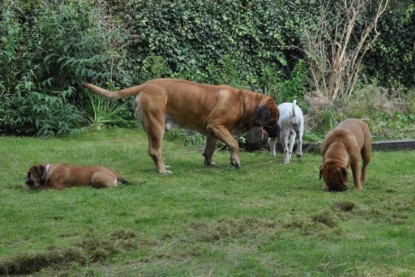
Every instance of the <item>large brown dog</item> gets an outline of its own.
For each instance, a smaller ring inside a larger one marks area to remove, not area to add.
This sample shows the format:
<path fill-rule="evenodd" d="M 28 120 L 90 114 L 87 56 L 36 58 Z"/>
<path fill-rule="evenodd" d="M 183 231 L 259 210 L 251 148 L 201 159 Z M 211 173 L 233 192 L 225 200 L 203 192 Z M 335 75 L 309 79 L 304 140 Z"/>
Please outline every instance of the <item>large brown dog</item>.
<path fill-rule="evenodd" d="M 136 113 L 142 122 L 149 139 L 148 153 L 152 158 L 160 174 L 171 174 L 164 162 L 163 163 L 161 149 L 164 133 L 173 125 L 197 131 L 206 136 L 206 142 L 204 154 L 204 163 L 208 166 L 212 165 L 212 158 L 218 139 L 228 145 L 231 151 L 231 164 L 235 167 L 240 167 L 239 147 L 237 142 L 232 135 L 248 130 L 255 126 L 263 126 L 272 137 L 276 137 L 276 123 L 279 117 L 279 110 L 271 97 L 262 94 L 226 86 L 206 85 L 184 80 L 170 79 L 154 79 L 140 85 L 112 92 L 88 83 L 83 84 L 83 86 L 110 99 L 118 99 L 136 95 Z"/>
<path fill-rule="evenodd" d="M 126 184 L 130 184 L 129 182 L 108 168 L 96 166 L 80 166 L 65 164 L 39 164 L 31 167 L 28 172 L 25 180 L 28 187 L 34 189 L 47 189 L 51 188 L 58 189 L 62 189 L 67 187 L 80 186 L 90 186 L 96 188 L 103 188 L 116 187 L 119 183 Z"/>
<path fill-rule="evenodd" d="M 371 158 L 371 134 L 367 125 L 359 119 L 346 119 L 326 135 L 322 145 L 321 151 L 323 156 L 323 164 L 320 168 L 320 180 L 322 175 L 325 183 L 323 188 L 335 191 L 343 191 L 347 189 L 348 174 L 347 169 L 350 165 L 352 172 L 355 189 L 362 190 L 361 182 L 366 182 L 366 168 Z M 363 162 L 361 171 L 359 165 L 360 156 L 362 156 Z"/>

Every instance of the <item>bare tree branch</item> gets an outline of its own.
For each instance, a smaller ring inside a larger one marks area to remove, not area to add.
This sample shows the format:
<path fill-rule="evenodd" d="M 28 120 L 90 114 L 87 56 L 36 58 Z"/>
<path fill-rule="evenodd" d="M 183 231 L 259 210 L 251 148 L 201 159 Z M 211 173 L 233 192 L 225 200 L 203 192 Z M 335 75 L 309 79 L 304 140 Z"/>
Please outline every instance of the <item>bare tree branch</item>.
<path fill-rule="evenodd" d="M 338 97 L 343 98 L 349 98 L 353 92 L 358 80 L 363 57 L 373 44 L 379 34 L 376 28 L 380 18 L 388 6 L 390 0 L 381 0 L 376 3 L 376 9 L 373 15 L 369 15 L 369 11 L 370 5 L 374 5 L 372 0 L 343 0 L 340 2 L 331 2 L 335 4 L 330 6 L 330 0 L 320 6 L 321 16 L 314 26 L 308 26 L 304 32 L 306 41 L 305 50 L 313 81 L 316 90 L 332 101 Z M 356 35 L 356 28 L 361 26 L 358 37 L 352 37 Z"/>

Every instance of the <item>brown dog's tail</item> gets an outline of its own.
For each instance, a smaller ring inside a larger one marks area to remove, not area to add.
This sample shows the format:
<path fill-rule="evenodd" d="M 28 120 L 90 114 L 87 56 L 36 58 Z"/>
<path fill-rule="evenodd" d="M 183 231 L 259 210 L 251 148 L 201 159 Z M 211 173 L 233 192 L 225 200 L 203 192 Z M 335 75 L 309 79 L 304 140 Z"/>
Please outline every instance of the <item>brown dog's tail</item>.
<path fill-rule="evenodd" d="M 101 95 L 109 99 L 119 100 L 117 99 L 125 98 L 131 96 L 136 95 L 143 89 L 143 85 L 139 85 L 113 92 L 97 86 L 89 83 L 83 83 L 82 86 Z"/>
<path fill-rule="evenodd" d="M 122 177 L 121 176 L 117 176 L 117 179 L 119 183 L 126 185 L 133 185 L 133 184 Z"/>

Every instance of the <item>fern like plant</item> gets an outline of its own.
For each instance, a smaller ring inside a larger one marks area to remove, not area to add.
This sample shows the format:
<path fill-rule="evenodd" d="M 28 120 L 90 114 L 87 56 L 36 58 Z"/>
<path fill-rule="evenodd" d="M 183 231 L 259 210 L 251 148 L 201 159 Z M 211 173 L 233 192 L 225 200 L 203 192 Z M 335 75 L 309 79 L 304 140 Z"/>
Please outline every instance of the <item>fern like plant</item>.
<path fill-rule="evenodd" d="M 110 127 L 114 126 L 123 127 L 129 127 L 133 125 L 134 120 L 132 119 L 131 112 L 132 108 L 130 106 L 128 102 L 118 102 L 111 101 L 100 96 L 88 92 L 89 103 L 85 109 L 86 118 L 88 122 L 90 128 L 101 129 L 105 127 Z"/>

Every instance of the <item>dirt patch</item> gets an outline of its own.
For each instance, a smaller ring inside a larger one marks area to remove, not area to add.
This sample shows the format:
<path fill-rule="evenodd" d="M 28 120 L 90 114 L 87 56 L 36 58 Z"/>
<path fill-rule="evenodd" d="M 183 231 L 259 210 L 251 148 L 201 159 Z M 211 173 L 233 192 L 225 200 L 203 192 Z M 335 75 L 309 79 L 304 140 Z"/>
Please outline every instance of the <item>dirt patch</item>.
<path fill-rule="evenodd" d="M 335 202 L 332 206 L 332 210 L 335 211 L 345 212 L 349 212 L 353 211 L 356 207 L 356 204 L 352 201 L 338 201 L 340 202 Z"/>
<path fill-rule="evenodd" d="M 312 236 L 317 237 L 323 239 L 329 239 L 333 237 L 339 237 L 342 233 L 341 229 L 338 226 L 338 222 L 342 220 L 336 213 L 327 211 L 312 215 L 308 217 L 301 217 L 293 218 L 288 222 L 284 223 L 284 228 L 290 231 L 299 231 L 302 235 L 307 236 Z"/>
<path fill-rule="evenodd" d="M 207 242 L 212 242 L 220 240 L 233 239 L 243 237 L 255 237 L 262 233 L 268 233 L 273 231 L 277 224 L 273 221 L 270 221 L 253 218 L 241 218 L 239 219 L 228 219 L 220 220 L 214 223 L 196 222 L 190 224 L 189 228 L 192 240 Z"/>
<path fill-rule="evenodd" d="M 333 213 L 329 212 L 322 212 L 324 213 L 317 214 L 312 216 L 311 218 L 314 223 L 324 224 L 325 225 L 331 228 L 337 227 L 337 223 L 338 219 Z"/>
<path fill-rule="evenodd" d="M 71 247 L 61 249 L 52 247 L 41 252 L 24 254 L 8 259 L 0 261 L 0 275 L 6 275 L 30 274 L 38 272 L 44 268 L 51 267 L 58 267 L 68 265 L 75 263 L 82 265 L 92 262 L 97 262 L 106 260 L 123 250 L 129 250 L 137 247 L 136 235 L 132 231 L 119 230 L 110 234 L 108 238 L 104 239 L 100 239 L 95 232 L 89 232 L 85 239 Z"/>
<path fill-rule="evenodd" d="M 88 257 L 82 249 L 74 247 L 75 248 L 47 250 L 43 252 L 20 255 L 12 259 L 0 262 L 0 274 L 10 275 L 21 274 L 29 274 L 34 273 L 39 271 L 43 268 L 55 265 L 75 262 L 83 265 L 87 263 Z"/>

